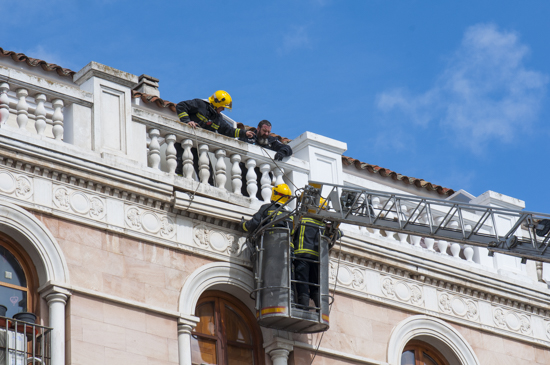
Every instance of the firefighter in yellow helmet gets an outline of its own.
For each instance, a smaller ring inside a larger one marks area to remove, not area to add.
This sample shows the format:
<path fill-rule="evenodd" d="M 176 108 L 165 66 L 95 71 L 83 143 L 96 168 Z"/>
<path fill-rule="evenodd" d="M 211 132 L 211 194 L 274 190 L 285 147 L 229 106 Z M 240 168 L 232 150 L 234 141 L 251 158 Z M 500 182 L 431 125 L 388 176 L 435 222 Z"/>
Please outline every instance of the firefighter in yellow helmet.
<path fill-rule="evenodd" d="M 176 106 L 176 111 L 181 122 L 185 123 L 194 128 L 199 127 L 217 133 L 233 138 L 253 138 L 254 132 L 238 128 L 234 128 L 229 122 L 225 120 L 221 112 L 226 109 L 232 109 L 232 98 L 226 91 L 218 90 L 206 101 L 201 99 L 194 99 L 180 102 Z M 175 146 L 177 151 L 176 155 L 177 161 L 176 174 L 182 174 L 182 156 L 183 150 L 180 144 L 176 142 Z"/>
<path fill-rule="evenodd" d="M 252 232 L 258 228 L 263 220 L 271 215 L 279 208 L 283 205 L 288 202 L 292 195 L 292 192 L 287 184 L 280 184 L 272 188 L 271 202 L 263 205 L 260 208 L 249 221 L 242 221 L 240 228 L 246 232 Z M 292 216 L 287 217 L 289 218 L 275 224 L 276 227 L 286 227 L 292 229 Z M 276 215 L 272 217 L 269 221 L 264 223 L 265 226 L 275 219 L 279 215 L 287 213 L 288 211 L 287 207 L 284 207 L 278 211 Z"/>
<path fill-rule="evenodd" d="M 296 225 L 293 240 L 295 258 L 294 261 L 294 272 L 296 281 L 297 303 L 305 309 L 309 306 L 310 298 L 313 300 L 316 307 L 320 306 L 319 287 L 315 285 L 319 283 L 319 264 L 311 261 L 319 261 L 319 246 L 322 235 L 329 236 L 330 230 L 327 223 L 313 218 L 303 217 Z M 319 208 L 323 209 L 327 209 L 327 202 L 324 198 L 320 198 Z M 343 234 L 338 229 L 336 234 L 338 238 Z"/>

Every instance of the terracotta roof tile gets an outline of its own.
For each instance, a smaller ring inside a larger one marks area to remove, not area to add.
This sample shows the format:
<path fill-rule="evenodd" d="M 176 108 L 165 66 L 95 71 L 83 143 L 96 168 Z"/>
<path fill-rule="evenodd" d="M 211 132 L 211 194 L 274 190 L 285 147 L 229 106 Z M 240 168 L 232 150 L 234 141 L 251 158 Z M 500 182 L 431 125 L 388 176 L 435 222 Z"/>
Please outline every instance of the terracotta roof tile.
<path fill-rule="evenodd" d="M 132 90 L 132 97 L 137 98 L 141 98 L 142 101 L 146 103 L 153 103 L 157 105 L 158 107 L 163 108 L 169 108 L 172 112 L 176 113 L 176 104 L 172 102 L 166 101 L 157 96 L 143 93 Z"/>
<path fill-rule="evenodd" d="M 72 77 L 76 72 L 69 69 L 63 68 L 55 64 L 49 63 L 39 59 L 31 58 L 22 53 L 18 53 L 11 51 L 7 51 L 1 48 L 0 49 L 0 56 L 7 57 L 11 57 L 14 61 L 19 62 L 24 62 L 31 67 L 35 67 L 40 66 L 43 70 L 48 71 L 55 71 L 58 75 L 63 76 Z"/>
<path fill-rule="evenodd" d="M 365 163 L 353 158 L 345 156 L 342 156 L 342 161 L 345 166 L 350 166 L 352 165 L 359 170 L 367 170 L 369 173 L 378 174 L 383 177 L 390 177 L 396 181 L 402 181 L 406 185 L 414 185 L 420 188 L 424 188 L 430 191 L 435 191 L 441 195 L 450 196 L 455 192 L 454 190 L 430 183 L 422 179 L 419 179 L 403 175 L 382 167 Z"/>

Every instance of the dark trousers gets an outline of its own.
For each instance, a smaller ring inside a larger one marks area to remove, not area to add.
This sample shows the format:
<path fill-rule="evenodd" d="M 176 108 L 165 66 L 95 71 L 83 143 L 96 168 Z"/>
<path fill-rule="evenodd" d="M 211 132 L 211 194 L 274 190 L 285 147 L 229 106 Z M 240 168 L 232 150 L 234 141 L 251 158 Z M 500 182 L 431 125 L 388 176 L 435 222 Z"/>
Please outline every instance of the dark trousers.
<path fill-rule="evenodd" d="M 302 257 L 315 260 L 319 259 L 310 255 L 304 256 L 297 255 L 294 261 L 294 266 L 295 276 L 297 281 L 306 282 L 314 284 L 319 284 L 319 264 L 304 260 L 299 260 Z M 309 299 L 309 298 L 313 299 L 317 307 L 319 304 L 319 291 L 317 286 L 300 283 L 296 283 L 296 288 L 299 304 L 305 304 L 301 302 Z"/>

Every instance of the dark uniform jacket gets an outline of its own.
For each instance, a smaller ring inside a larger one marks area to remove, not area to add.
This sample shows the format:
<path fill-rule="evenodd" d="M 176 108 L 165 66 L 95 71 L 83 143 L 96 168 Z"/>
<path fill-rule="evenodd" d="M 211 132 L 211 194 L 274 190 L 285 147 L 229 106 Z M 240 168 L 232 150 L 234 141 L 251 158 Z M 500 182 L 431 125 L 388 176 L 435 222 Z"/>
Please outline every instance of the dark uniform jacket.
<path fill-rule="evenodd" d="M 267 144 L 263 145 L 259 144 L 256 135 L 251 138 L 246 137 L 246 136 L 239 138 L 239 140 L 252 144 L 260 146 L 274 151 L 279 152 L 285 157 L 291 156 L 293 152 L 290 146 L 286 145 L 279 141 L 277 137 L 272 136 L 268 136 L 267 140 Z"/>
<path fill-rule="evenodd" d="M 192 99 L 194 100 L 182 101 L 176 105 L 176 111 L 181 122 L 188 124 L 191 121 L 196 122 L 201 128 L 233 138 L 246 138 L 246 130 L 238 128 L 233 128 L 228 122 L 224 120 L 223 116 L 215 110 L 213 106 L 209 102 L 199 99 Z"/>
<path fill-rule="evenodd" d="M 262 221 L 269 216 L 282 205 L 278 203 L 272 202 L 262 205 L 260 208 L 253 216 L 251 220 L 243 222 L 242 227 L 243 231 L 248 232 L 252 232 L 257 229 Z M 293 217 L 289 215 L 288 219 L 283 220 L 274 225 L 277 227 L 284 227 L 288 228 L 292 230 L 292 221 Z M 269 221 L 265 222 L 264 225 L 268 224 L 282 214 L 289 213 L 283 208 L 277 212 L 277 215 L 272 217 Z"/>
<path fill-rule="evenodd" d="M 307 257 L 310 256 L 319 257 L 319 243 L 321 238 L 320 235 L 325 235 L 325 223 L 321 221 L 311 218 L 305 218 L 304 216 L 301 220 L 297 228 L 295 229 L 293 242 L 295 250 L 294 252 L 296 256 L 303 256 Z M 341 230 L 338 230 L 338 237 L 342 236 Z"/>

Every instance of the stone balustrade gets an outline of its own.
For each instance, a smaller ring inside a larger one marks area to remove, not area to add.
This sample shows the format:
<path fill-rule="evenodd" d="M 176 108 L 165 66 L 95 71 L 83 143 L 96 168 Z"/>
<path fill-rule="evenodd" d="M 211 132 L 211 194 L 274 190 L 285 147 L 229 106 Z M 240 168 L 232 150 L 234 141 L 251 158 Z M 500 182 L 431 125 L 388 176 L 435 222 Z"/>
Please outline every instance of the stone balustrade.
<path fill-rule="evenodd" d="M 39 136 L 43 136 L 59 140 L 63 140 L 64 128 L 64 117 L 63 110 L 65 103 L 63 99 L 56 96 L 52 96 L 40 91 L 33 91 L 32 89 L 9 84 L 8 82 L 0 82 L 0 126 L 8 126 L 33 133 Z"/>
<path fill-rule="evenodd" d="M 183 150 L 182 157 L 182 171 L 181 178 L 197 181 L 203 184 L 210 185 L 231 193 L 266 202 L 270 201 L 272 185 L 285 183 L 285 167 L 287 163 L 276 162 L 272 159 L 274 152 L 262 150 L 258 147 L 200 130 L 192 130 L 176 133 L 156 128 L 149 128 L 147 135 L 147 145 L 148 167 L 174 175 L 177 163 L 176 150 L 176 143 L 180 144 Z M 225 138 L 227 145 L 220 144 Z M 181 128 L 187 130 L 191 128 L 186 126 Z M 211 136 L 214 140 L 207 138 Z"/>

